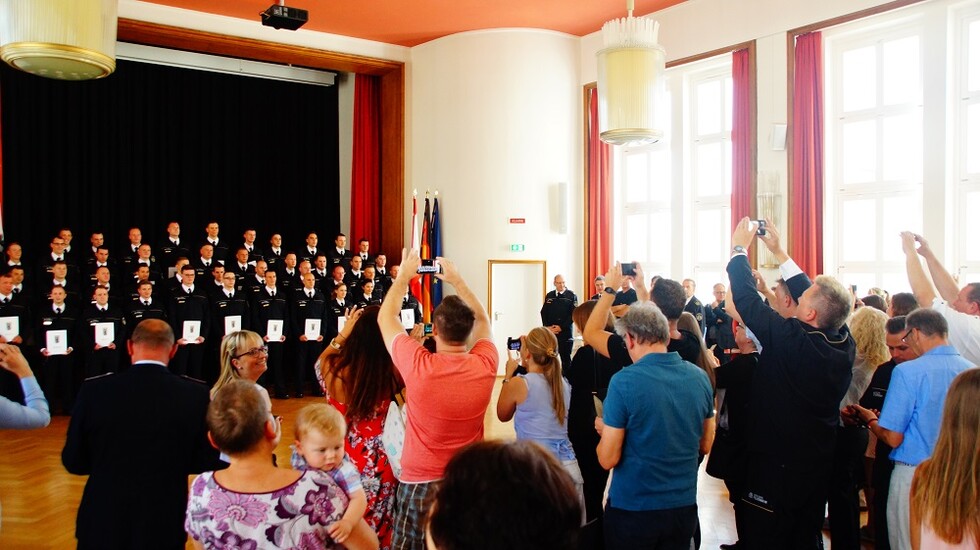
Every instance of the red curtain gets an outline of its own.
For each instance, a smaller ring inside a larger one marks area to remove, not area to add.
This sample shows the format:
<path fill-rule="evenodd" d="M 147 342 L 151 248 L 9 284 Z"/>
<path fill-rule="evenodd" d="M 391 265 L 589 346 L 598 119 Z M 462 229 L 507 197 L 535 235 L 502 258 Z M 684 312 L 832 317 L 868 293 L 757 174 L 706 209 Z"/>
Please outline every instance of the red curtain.
<path fill-rule="evenodd" d="M 589 91 L 588 151 L 588 279 L 585 283 L 586 297 L 594 294 L 592 282 L 597 275 L 604 275 L 609 268 L 612 254 L 613 231 L 612 210 L 613 206 L 611 168 L 611 146 L 601 141 L 599 135 L 597 89 L 592 87 Z"/>
<path fill-rule="evenodd" d="M 356 74 L 355 85 L 353 124 L 353 148 L 351 190 L 351 223 L 349 244 L 354 249 L 361 238 L 370 240 L 373 248 L 377 253 L 380 235 L 380 222 L 378 214 L 381 208 L 380 197 L 380 112 L 379 79 L 375 76 Z"/>
<path fill-rule="evenodd" d="M 823 272 L 823 207 L 824 195 L 823 82 L 822 39 L 820 31 L 797 36 L 795 48 L 795 66 L 793 99 L 791 176 L 789 198 L 789 252 L 802 269 L 812 277 Z"/>
<path fill-rule="evenodd" d="M 753 173 L 752 151 L 751 88 L 750 58 L 748 49 L 733 51 L 732 70 L 733 83 L 732 150 L 731 222 L 733 231 L 738 222 L 744 217 L 753 215 L 754 192 L 752 183 Z"/>

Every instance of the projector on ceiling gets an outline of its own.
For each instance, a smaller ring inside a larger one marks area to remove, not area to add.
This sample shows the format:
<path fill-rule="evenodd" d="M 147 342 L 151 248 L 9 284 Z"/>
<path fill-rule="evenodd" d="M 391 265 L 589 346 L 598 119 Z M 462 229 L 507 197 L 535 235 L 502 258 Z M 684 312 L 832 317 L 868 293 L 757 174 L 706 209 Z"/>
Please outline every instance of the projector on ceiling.
<path fill-rule="evenodd" d="M 296 30 L 308 21 L 308 11 L 301 9 L 289 7 L 282 4 L 274 4 L 261 14 L 261 21 L 264 26 L 269 26 L 278 29 Z"/>

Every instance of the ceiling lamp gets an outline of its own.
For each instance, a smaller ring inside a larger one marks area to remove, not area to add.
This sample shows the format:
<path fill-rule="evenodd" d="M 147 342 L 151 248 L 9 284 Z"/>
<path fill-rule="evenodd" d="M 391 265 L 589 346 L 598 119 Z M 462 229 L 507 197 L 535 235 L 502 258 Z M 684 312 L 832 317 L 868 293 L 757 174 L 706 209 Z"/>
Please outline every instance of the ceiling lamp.
<path fill-rule="evenodd" d="M 643 145 L 659 141 L 663 136 L 663 131 L 658 127 L 657 106 L 662 96 L 662 78 L 665 68 L 665 51 L 658 43 L 659 23 L 649 19 L 633 17 L 633 0 L 627 0 L 627 17 L 606 22 L 602 27 L 603 49 L 597 53 L 597 69 L 598 107 L 600 138 L 605 142 L 616 145 Z"/>
<path fill-rule="evenodd" d="M 106 77 L 115 70 L 115 49 L 117 26 L 117 0 L 0 0 L 0 58 L 13 67 L 43 77 L 66 80 L 86 80 Z"/>

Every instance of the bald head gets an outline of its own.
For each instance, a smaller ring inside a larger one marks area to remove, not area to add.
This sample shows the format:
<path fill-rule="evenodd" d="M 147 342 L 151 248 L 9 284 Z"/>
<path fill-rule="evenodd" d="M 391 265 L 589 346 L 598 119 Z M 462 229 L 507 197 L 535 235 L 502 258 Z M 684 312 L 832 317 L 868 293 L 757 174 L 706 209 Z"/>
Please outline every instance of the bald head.
<path fill-rule="evenodd" d="M 174 334 L 169 324 L 158 319 L 149 319 L 141 322 L 137 325 L 128 343 L 129 351 L 134 364 L 143 361 L 156 361 L 168 364 L 176 350 Z"/>

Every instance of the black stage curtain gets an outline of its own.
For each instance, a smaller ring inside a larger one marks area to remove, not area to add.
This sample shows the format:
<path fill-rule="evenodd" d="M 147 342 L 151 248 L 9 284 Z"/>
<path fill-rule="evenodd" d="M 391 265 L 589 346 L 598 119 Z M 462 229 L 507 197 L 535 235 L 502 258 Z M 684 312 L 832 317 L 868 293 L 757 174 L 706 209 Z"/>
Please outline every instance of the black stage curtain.
<path fill-rule="evenodd" d="M 282 233 L 286 248 L 300 248 L 308 231 L 318 231 L 322 246 L 329 246 L 339 226 L 338 97 L 336 88 L 291 83 L 119 60 L 115 74 L 92 82 L 61 82 L 21 73 L 0 63 L 0 105 L 3 152 L 3 217 L 6 241 L 18 240 L 24 246 L 24 258 L 31 264 L 50 250 L 47 244 L 60 227 L 67 226 L 74 232 L 73 248 L 87 249 L 90 232 L 101 230 L 114 256 L 127 242 L 128 227 L 140 226 L 144 241 L 154 246 L 165 238 L 167 223 L 172 219 L 181 223 L 181 239 L 196 246 L 204 237 L 204 227 L 209 220 L 218 220 L 222 238 L 236 247 L 246 226 L 258 230 L 258 246 L 265 247 L 272 232 Z"/>

